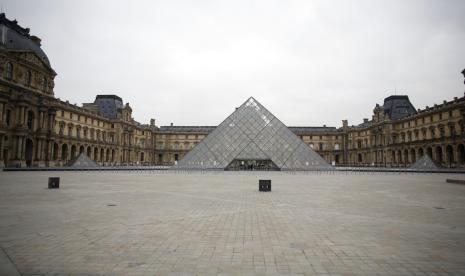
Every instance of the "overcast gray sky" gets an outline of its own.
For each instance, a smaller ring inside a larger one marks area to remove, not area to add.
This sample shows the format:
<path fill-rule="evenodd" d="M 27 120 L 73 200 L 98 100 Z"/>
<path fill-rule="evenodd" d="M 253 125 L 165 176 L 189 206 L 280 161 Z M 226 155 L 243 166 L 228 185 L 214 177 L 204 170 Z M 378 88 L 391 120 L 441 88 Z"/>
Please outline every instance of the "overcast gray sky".
<path fill-rule="evenodd" d="M 249 97 L 253 96 L 286 124 L 294 126 L 341 125 L 341 119 L 349 119 L 349 124 L 359 124 L 364 117 L 370 117 L 376 103 L 382 104 L 384 98 L 392 94 L 407 94 L 416 108 L 463 96 L 465 88 L 461 72 L 465 67 L 465 0 L 412 1 L 269 1 L 31 1 L 15 0 L 1 2 L 8 18 L 18 20 L 20 24 L 42 39 L 43 48 L 57 73 L 55 91 L 57 97 L 75 103 L 92 102 L 97 94 L 117 94 L 132 106 L 135 119 L 144 124 L 154 117 L 159 125 L 217 125 Z"/>

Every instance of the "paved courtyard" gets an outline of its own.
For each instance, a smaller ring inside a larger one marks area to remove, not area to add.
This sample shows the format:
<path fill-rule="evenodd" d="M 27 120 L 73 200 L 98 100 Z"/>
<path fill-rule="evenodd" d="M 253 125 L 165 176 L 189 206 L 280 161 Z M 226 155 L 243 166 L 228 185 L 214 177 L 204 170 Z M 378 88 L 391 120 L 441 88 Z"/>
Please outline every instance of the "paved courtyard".
<path fill-rule="evenodd" d="M 357 174 L 334 172 L 330 174 L 310 173 L 257 173 L 95 172 L 0 172 L 0 275 L 83 275 L 339 275 L 465 275 L 465 185 L 444 183 L 446 178 L 465 179 L 465 175 L 373 173 Z M 259 178 L 269 178 L 273 180 L 271 193 L 257 192 Z M 61 176 L 60 190 L 47 190 L 47 176 Z"/>

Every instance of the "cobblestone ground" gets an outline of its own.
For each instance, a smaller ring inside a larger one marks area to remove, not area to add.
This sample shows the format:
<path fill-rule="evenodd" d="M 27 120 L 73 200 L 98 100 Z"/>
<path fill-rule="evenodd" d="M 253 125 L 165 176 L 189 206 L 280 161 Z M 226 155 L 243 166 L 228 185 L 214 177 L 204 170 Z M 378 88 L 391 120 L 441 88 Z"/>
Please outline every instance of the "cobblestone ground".
<path fill-rule="evenodd" d="M 260 173 L 92 172 L 1 172 L 0 180 L 0 264 L 7 263 L 22 275 L 222 275 L 465 275 L 465 185 L 444 183 L 446 178 L 465 179 L 465 175 L 372 173 L 358 174 L 339 172 L 329 174 L 311 173 Z M 272 193 L 262 193 L 257 191 L 259 177 L 272 179 Z M 48 176 L 61 176 L 61 186 L 59 190 L 46 189 Z M 5 264 L 3 272 L 8 271 Z"/>

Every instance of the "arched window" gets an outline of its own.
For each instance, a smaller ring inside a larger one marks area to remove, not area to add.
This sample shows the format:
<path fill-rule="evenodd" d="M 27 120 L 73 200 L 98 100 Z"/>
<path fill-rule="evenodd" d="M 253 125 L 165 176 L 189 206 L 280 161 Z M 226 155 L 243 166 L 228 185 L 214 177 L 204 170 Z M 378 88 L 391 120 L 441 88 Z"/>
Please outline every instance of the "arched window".
<path fill-rule="evenodd" d="M 11 80 L 13 77 L 13 65 L 9 62 L 7 62 L 6 67 L 6 79 Z"/>

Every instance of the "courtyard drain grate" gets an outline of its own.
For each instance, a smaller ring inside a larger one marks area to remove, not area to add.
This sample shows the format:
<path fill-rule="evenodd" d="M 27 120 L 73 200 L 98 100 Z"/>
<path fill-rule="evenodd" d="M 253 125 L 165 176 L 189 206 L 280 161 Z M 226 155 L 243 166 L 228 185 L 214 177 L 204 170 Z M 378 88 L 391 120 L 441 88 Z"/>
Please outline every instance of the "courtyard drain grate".
<path fill-rule="evenodd" d="M 118 205 L 114 204 L 107 204 L 107 206 L 111 207 L 116 206 Z"/>
<path fill-rule="evenodd" d="M 436 206 L 433 208 L 438 209 L 446 209 L 443 207 Z"/>

